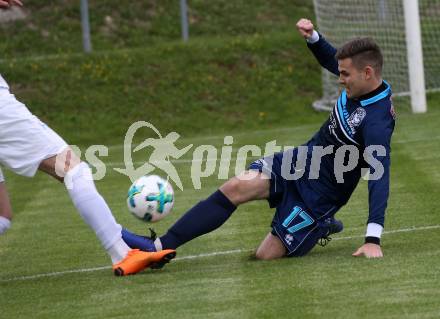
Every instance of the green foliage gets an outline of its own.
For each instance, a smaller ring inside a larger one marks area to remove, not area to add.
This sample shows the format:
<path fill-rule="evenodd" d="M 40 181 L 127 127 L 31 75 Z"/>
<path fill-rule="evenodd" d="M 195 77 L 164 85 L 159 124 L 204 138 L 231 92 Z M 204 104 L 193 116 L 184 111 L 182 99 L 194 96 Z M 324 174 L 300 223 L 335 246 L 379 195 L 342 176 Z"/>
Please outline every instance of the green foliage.
<path fill-rule="evenodd" d="M 160 42 L 181 39 L 179 1 L 171 0 L 128 1 L 107 0 L 105 1 L 89 1 L 89 10 L 93 47 L 98 51 L 150 46 Z M 289 1 L 275 0 L 270 2 L 261 0 L 251 1 L 240 0 L 236 1 L 226 1 L 222 0 L 208 1 L 195 0 L 188 1 L 191 38 L 201 36 L 226 36 L 247 35 L 259 33 L 268 33 L 292 30 L 294 22 L 303 15 L 310 15 L 312 11 L 312 1 Z M 82 46 L 79 0 L 41 1 L 27 1 L 25 5 L 26 19 L 16 23 L 0 25 L 0 49 L 3 58 L 19 56 L 81 52 Z"/>
<path fill-rule="evenodd" d="M 310 122 L 323 116 L 310 110 L 310 105 L 319 95 L 320 88 L 318 67 L 301 39 L 290 34 L 279 33 L 266 36 L 226 37 L 219 39 L 197 38 L 187 45 L 179 42 L 169 42 L 150 48 L 117 51 L 39 60 L 31 59 L 11 59 L 1 67 L 3 74 L 12 85 L 12 91 L 33 111 L 71 143 L 107 143 L 117 136 L 121 141 L 127 129 L 134 121 L 143 120 L 151 122 L 162 132 L 177 131 L 188 136 L 200 132 L 225 132 L 245 127 L 249 129 L 266 128 Z"/>
<path fill-rule="evenodd" d="M 144 120 L 151 122 L 162 132 L 176 131 L 187 136 L 202 132 L 211 133 L 232 132 L 245 126 L 250 129 L 265 128 L 307 122 L 323 116 L 310 111 L 310 104 L 320 95 L 319 69 L 300 37 L 294 31 L 294 23 L 300 16 L 313 16 L 311 1 L 193 1 L 188 2 L 191 27 L 191 40 L 185 45 L 180 39 L 179 3 L 175 1 L 147 1 L 129 2 L 109 0 L 105 1 L 89 1 L 94 54 L 86 55 L 81 52 L 81 39 L 79 1 L 32 1 L 26 4 L 27 19 L 2 25 L 0 29 L 2 57 L 0 61 L 0 70 L 11 85 L 13 93 L 71 144 L 114 143 L 116 138 L 121 142 L 129 126 L 135 121 Z"/>

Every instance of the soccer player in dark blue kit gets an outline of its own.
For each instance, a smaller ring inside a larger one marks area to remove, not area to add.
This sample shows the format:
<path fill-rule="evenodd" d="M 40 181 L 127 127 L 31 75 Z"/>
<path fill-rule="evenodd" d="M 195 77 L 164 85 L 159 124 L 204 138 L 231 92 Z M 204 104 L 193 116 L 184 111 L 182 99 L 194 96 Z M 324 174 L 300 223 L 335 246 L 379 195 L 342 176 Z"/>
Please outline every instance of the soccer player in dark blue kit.
<path fill-rule="evenodd" d="M 308 47 L 322 66 L 339 77 L 339 83 L 344 87 L 328 119 L 311 139 L 300 147 L 257 160 L 250 165 L 249 170 L 229 180 L 208 198 L 198 203 L 185 214 L 160 238 L 135 235 L 124 228 L 121 234 L 130 247 L 148 251 L 174 249 L 199 236 L 215 230 L 225 222 L 239 205 L 252 200 L 267 199 L 271 207 L 276 208 L 270 231 L 257 249 L 256 254 L 257 259 L 270 259 L 305 255 L 323 238 L 327 238 L 330 234 L 342 231 L 342 223 L 332 216 L 349 200 L 361 177 L 369 173 L 368 189 L 369 193 L 369 212 L 364 243 L 352 256 L 383 257 L 380 242 L 389 192 L 390 144 L 394 126 L 394 112 L 391 100 L 391 88 L 381 77 L 383 60 L 381 50 L 371 38 L 357 38 L 348 42 L 337 50 L 318 33 L 310 20 L 302 19 L 297 22 L 297 29 L 306 40 Z"/>

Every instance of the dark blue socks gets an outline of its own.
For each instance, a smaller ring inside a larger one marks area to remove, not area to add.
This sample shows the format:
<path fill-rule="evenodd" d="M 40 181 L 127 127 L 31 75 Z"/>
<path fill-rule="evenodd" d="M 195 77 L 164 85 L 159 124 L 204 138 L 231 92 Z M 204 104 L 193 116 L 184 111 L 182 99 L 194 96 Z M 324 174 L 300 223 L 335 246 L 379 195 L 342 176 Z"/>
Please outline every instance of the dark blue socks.
<path fill-rule="evenodd" d="M 210 232 L 221 226 L 231 215 L 235 211 L 236 207 L 220 190 L 218 190 L 205 200 L 201 201 L 182 216 L 168 231 L 164 236 L 160 237 L 163 249 L 175 249 L 185 243 L 197 237 Z"/>
<path fill-rule="evenodd" d="M 124 228 L 121 233 L 122 234 L 122 238 L 124 241 L 130 248 L 135 249 L 139 249 L 143 251 L 151 252 L 155 252 L 156 250 L 154 243 L 155 238 L 151 238 L 146 236 L 141 236 L 133 233 Z"/>

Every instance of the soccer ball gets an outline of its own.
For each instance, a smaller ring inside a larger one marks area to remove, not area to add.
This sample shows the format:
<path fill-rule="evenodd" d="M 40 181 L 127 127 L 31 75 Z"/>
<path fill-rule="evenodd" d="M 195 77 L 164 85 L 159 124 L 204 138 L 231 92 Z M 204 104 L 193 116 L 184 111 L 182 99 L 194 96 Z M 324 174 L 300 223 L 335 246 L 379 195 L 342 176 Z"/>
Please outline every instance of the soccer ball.
<path fill-rule="evenodd" d="M 128 210 L 135 216 L 140 219 L 147 222 L 155 222 L 160 220 L 170 213 L 174 203 L 174 192 L 172 186 L 167 181 L 160 177 L 155 175 L 145 175 L 136 180 L 129 189 L 127 199 Z"/>

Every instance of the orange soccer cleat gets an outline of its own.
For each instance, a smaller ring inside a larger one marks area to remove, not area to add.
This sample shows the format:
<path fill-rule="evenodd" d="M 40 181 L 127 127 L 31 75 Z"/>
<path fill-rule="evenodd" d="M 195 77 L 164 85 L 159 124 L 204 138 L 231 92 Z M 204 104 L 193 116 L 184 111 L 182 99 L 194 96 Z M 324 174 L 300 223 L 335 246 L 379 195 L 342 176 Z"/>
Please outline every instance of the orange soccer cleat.
<path fill-rule="evenodd" d="M 168 249 L 157 252 L 144 252 L 137 249 L 132 249 L 122 261 L 112 266 L 115 276 L 124 276 L 138 273 L 139 272 L 146 268 L 158 269 L 162 268 L 162 267 L 176 256 L 175 250 Z"/>

